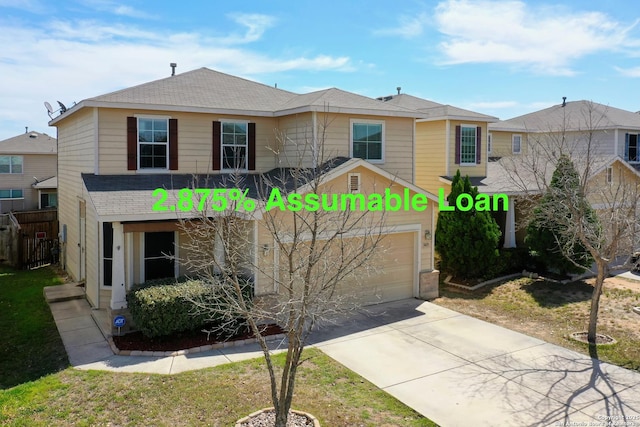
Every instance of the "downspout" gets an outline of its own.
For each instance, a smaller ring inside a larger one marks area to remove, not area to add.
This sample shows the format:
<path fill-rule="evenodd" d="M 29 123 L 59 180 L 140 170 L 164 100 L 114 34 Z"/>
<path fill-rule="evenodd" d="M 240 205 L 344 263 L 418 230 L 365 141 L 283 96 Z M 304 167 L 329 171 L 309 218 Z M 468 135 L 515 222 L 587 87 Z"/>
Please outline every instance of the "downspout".
<path fill-rule="evenodd" d="M 446 138 L 445 147 L 446 153 L 444 157 L 445 161 L 445 172 L 447 173 L 444 175 L 448 177 L 451 176 L 450 171 L 450 163 L 449 159 L 450 151 L 450 120 L 446 118 L 445 127 L 446 125 L 445 134 L 445 140 Z"/>
<path fill-rule="evenodd" d="M 317 112 L 313 110 L 312 115 L 312 157 L 313 157 L 312 162 L 312 167 L 315 168 L 318 166 L 318 152 L 317 129 Z"/>

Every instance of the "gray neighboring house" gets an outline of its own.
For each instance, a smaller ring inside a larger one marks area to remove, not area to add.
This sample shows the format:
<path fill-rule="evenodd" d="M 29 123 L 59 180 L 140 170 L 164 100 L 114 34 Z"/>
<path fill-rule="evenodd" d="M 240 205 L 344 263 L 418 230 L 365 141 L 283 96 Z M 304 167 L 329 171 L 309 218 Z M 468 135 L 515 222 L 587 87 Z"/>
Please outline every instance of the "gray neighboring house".
<path fill-rule="evenodd" d="M 28 131 L 23 134 L 4 140 L 0 142 L 0 214 L 12 211 L 33 210 L 57 206 L 57 143 L 56 139 L 46 134 L 33 131 Z"/>

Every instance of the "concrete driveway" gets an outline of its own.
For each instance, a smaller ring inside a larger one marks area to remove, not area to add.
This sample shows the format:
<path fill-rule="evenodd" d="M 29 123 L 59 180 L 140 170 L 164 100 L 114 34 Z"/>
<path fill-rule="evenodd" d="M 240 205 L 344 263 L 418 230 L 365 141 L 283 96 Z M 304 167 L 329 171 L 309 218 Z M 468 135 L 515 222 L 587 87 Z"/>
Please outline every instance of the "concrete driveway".
<path fill-rule="evenodd" d="M 312 341 L 316 347 L 432 420 L 442 426 L 557 426 L 575 425 L 596 426 L 640 426 L 640 373 L 633 372 L 501 327 L 419 300 L 405 300 L 373 307 L 363 314 L 356 314 L 341 322 L 340 326 L 326 327 L 314 333 Z"/>

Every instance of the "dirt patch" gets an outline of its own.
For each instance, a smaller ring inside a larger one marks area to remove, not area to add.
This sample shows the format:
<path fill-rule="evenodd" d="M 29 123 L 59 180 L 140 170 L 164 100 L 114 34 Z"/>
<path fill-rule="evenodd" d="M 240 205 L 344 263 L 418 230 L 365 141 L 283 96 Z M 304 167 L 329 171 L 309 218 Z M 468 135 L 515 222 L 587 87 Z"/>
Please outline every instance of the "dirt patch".
<path fill-rule="evenodd" d="M 447 286 L 441 287 L 441 297 L 432 302 L 454 310 L 546 341 L 588 354 L 588 347 L 581 343 L 573 341 L 568 338 L 570 334 L 586 330 L 588 326 L 591 301 L 593 290 L 593 280 L 583 281 L 564 284 L 526 278 L 521 278 L 481 288 L 473 292 L 465 291 Z M 606 280 L 600 302 L 597 332 L 614 338 L 619 342 L 613 346 L 605 346 L 599 352 L 605 360 L 632 369 L 640 369 L 640 316 L 633 312 L 633 307 L 640 306 L 640 283 L 619 278 L 610 278 Z"/>

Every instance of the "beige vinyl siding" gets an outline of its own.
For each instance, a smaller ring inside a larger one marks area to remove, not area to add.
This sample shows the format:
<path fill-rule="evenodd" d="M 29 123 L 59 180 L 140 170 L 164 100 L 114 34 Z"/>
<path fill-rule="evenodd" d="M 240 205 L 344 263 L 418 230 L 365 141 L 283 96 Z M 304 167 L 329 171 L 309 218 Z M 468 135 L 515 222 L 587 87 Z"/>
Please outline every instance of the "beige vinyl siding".
<path fill-rule="evenodd" d="M 492 135 L 492 151 L 490 155 L 492 157 L 506 157 L 514 155 L 513 150 L 512 141 L 513 135 L 521 135 L 521 150 L 520 154 L 526 154 L 527 150 L 527 134 L 523 132 L 513 132 L 495 131 L 491 131 Z"/>
<path fill-rule="evenodd" d="M 278 167 L 284 165 L 309 167 L 313 166 L 314 135 L 313 122 L 313 113 L 302 113 L 278 118 L 277 127 L 274 133 L 274 139 L 271 146 L 278 155 L 272 155 L 273 161 L 272 167 Z M 323 123 L 319 120 L 317 124 L 317 137 L 320 143 Z M 323 116 L 319 114 L 316 116 Z"/>
<path fill-rule="evenodd" d="M 408 288 L 412 294 L 417 277 L 419 261 L 421 270 L 434 269 L 432 248 L 430 242 L 423 241 L 425 230 L 429 230 L 432 235 L 432 214 L 435 202 L 429 201 L 426 211 L 418 212 L 410 209 L 406 211 L 387 212 L 385 224 L 389 229 L 389 237 L 399 232 L 402 236 L 383 239 L 383 245 L 388 251 L 378 265 L 383 266 L 383 270 L 373 277 L 368 278 L 366 282 L 375 283 L 379 288 L 390 287 L 382 294 L 394 299 L 393 295 L 407 297 Z M 361 193 L 365 195 L 375 193 L 384 194 L 385 189 L 392 185 L 391 181 L 384 177 L 374 173 L 365 168 L 358 167 L 322 185 L 320 193 L 324 194 L 341 193 L 347 193 L 348 177 L 349 173 L 360 173 L 361 181 Z M 272 271 L 273 265 L 279 259 L 274 248 L 273 238 L 260 220 L 258 235 L 258 259 L 262 269 L 266 270 L 269 274 L 259 274 L 257 293 L 262 295 L 272 293 L 275 287 Z M 401 277 L 398 282 L 386 283 L 392 277 L 396 277 L 398 272 L 394 270 L 399 262 L 391 262 L 389 257 L 394 260 L 401 260 L 400 264 L 404 269 L 408 269 L 412 272 L 406 274 L 412 278 L 406 280 Z M 403 196 L 404 187 L 393 183 L 392 192 Z M 282 228 L 286 230 L 287 218 L 286 213 L 282 213 Z M 367 214 L 370 219 L 378 218 L 380 214 L 374 212 Z M 261 249 L 264 245 L 269 249 L 264 253 Z M 412 229 L 405 232 L 403 226 Z M 417 250 L 421 253 L 418 259 Z M 415 194 L 412 190 L 410 196 Z"/>
<path fill-rule="evenodd" d="M 420 122 L 416 123 L 416 163 L 415 167 L 416 171 L 416 185 L 432 193 L 437 195 L 442 183 L 439 178 L 446 175 L 446 121 L 432 121 L 430 122 Z"/>
<path fill-rule="evenodd" d="M 611 183 L 607 183 L 607 172 L 606 168 L 589 180 L 589 201 L 593 206 L 603 205 L 613 201 L 618 204 L 624 202 L 623 198 L 633 199 L 638 196 L 638 190 L 640 183 L 640 177 L 619 162 L 615 162 L 611 165 L 612 171 L 612 179 Z"/>
<path fill-rule="evenodd" d="M 277 126 L 277 120 L 273 118 L 221 115 L 175 112 L 165 112 L 138 110 L 101 109 L 99 115 L 99 129 L 100 151 L 99 164 L 100 174 L 133 174 L 137 172 L 127 170 L 127 126 L 126 121 L 128 116 L 158 116 L 174 118 L 178 120 L 178 159 L 179 169 L 170 173 L 206 173 L 213 172 L 212 165 L 212 157 L 213 121 L 244 121 L 256 123 L 256 170 L 261 172 L 272 169 L 275 163 L 273 151 L 267 148 L 273 146 L 275 139 L 274 130 Z"/>
<path fill-rule="evenodd" d="M 87 298 L 92 306 L 96 307 L 104 302 L 99 301 L 98 293 L 100 292 L 100 278 L 99 276 L 101 269 L 99 228 L 100 224 L 97 219 L 97 215 L 93 206 L 89 200 L 87 200 L 86 207 L 86 276 L 85 290 Z"/>
<path fill-rule="evenodd" d="M 19 189 L 23 191 L 23 200 L 0 200 L 0 213 L 11 210 L 31 210 L 38 209 L 39 205 L 38 190 L 31 186 L 36 182 L 34 177 L 41 181 L 56 175 L 57 163 L 56 154 L 8 154 L 0 153 L 0 156 L 21 156 L 23 163 L 22 173 L 16 174 L 0 174 L 0 189 Z"/>
<path fill-rule="evenodd" d="M 413 183 L 413 136 L 414 120 L 410 118 L 382 117 L 373 116 L 339 115 L 328 114 L 325 147 L 325 159 L 337 156 L 350 157 L 350 143 L 351 122 L 358 122 L 358 120 L 384 122 L 385 129 L 383 163 L 376 163 L 377 166 L 408 181 Z M 324 114 L 318 113 L 318 124 L 324 123 Z"/>
<path fill-rule="evenodd" d="M 67 242 L 61 247 L 66 269 L 73 278 L 77 279 L 79 263 L 78 246 L 79 241 L 78 224 L 78 201 L 83 195 L 83 185 L 79 174 L 93 172 L 94 162 L 93 109 L 83 109 L 58 123 L 58 213 L 61 232 L 63 224 L 67 226 Z"/>

